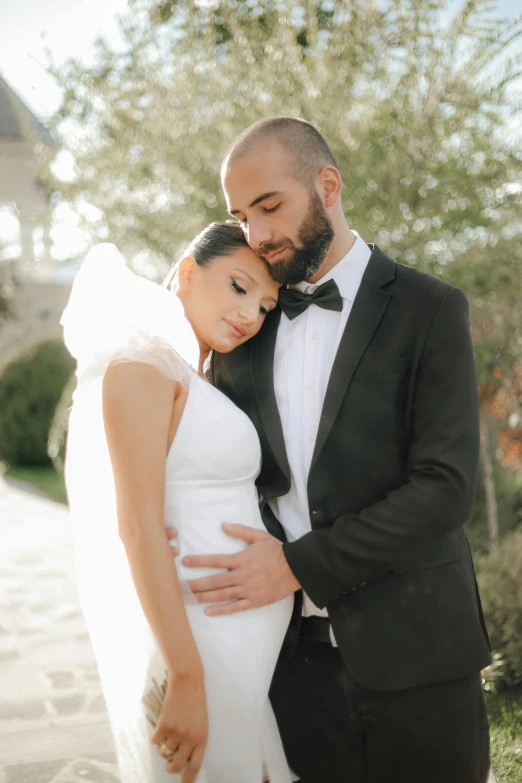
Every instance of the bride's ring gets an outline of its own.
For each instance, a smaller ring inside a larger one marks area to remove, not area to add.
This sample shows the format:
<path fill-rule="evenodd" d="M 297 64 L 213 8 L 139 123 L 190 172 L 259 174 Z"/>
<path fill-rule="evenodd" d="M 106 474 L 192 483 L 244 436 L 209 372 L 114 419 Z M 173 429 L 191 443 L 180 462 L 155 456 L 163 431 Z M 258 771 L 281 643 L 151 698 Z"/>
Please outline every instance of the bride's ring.
<path fill-rule="evenodd" d="M 174 752 L 171 748 L 168 747 L 165 740 L 159 748 L 160 755 L 168 761 L 172 760 L 177 752 L 177 748 Z"/>

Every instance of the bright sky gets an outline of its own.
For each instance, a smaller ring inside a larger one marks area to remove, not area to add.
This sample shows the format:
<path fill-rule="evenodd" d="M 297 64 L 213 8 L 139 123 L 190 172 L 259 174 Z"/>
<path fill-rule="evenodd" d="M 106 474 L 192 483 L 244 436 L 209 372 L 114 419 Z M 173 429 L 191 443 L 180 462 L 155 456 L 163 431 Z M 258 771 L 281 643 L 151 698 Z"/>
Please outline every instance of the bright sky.
<path fill-rule="evenodd" d="M 60 96 L 52 78 L 46 74 L 43 64 L 45 60 L 43 50 L 47 46 L 58 63 L 72 56 L 77 56 L 88 61 L 91 43 L 101 34 L 117 41 L 117 27 L 114 18 L 127 7 L 127 0 L 0 0 L 1 33 L 0 38 L 0 73 L 37 116 L 48 116 L 58 107 Z"/>

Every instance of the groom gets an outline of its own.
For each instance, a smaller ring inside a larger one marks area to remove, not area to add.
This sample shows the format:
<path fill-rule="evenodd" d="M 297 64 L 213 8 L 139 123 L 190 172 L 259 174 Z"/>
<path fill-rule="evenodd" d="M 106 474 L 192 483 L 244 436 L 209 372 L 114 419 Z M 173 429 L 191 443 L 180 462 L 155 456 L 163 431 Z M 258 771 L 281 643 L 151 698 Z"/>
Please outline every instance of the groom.
<path fill-rule="evenodd" d="M 256 338 L 227 355 L 213 355 L 210 380 L 250 416 L 259 434 L 264 458 L 258 484 L 267 534 L 236 525 L 226 529 L 251 545 L 234 556 L 192 556 L 188 565 L 224 568 L 226 572 L 189 583 L 201 602 L 217 603 L 206 612 L 220 615 L 266 604 L 296 593 L 295 612 L 272 685 L 271 698 L 290 766 L 307 783 L 482 783 L 487 780 L 489 749 L 487 722 L 479 673 L 491 658 L 469 549 L 463 527 L 473 503 L 478 459 L 478 427 L 476 381 L 466 299 L 460 290 L 391 260 L 376 245 L 370 246 L 349 228 L 342 210 L 340 171 L 326 142 L 312 125 L 294 118 L 273 118 L 253 124 L 231 146 L 221 171 L 229 212 L 242 223 L 249 245 L 270 265 L 274 278 L 282 283 L 279 305 Z"/>

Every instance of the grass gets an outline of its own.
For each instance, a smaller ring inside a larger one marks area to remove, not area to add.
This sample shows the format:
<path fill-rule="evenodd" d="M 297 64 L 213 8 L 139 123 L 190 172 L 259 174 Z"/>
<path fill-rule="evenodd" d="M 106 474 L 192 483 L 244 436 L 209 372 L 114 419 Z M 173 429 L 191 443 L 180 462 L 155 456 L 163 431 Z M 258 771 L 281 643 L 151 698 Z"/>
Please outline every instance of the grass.
<path fill-rule="evenodd" d="M 24 467 L 10 466 L 7 470 L 6 475 L 28 483 L 47 494 L 50 499 L 60 503 L 67 504 L 67 498 L 63 476 L 59 474 L 51 467 Z"/>
<path fill-rule="evenodd" d="M 497 783 L 520 783 L 522 779 L 522 687 L 503 693 L 486 693 L 486 701 L 490 725 L 491 741 L 492 767 Z"/>

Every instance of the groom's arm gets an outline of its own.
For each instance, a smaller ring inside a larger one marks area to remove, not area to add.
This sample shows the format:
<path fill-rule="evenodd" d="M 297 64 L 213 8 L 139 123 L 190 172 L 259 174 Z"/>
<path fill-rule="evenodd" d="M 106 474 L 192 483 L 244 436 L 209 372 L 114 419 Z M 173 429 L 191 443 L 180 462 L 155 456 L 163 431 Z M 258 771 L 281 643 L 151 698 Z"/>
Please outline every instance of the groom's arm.
<path fill-rule="evenodd" d="M 407 482 L 384 499 L 358 513 L 345 514 L 336 519 L 331 527 L 315 530 L 295 541 L 283 545 L 285 557 L 295 577 L 316 605 L 321 608 L 338 596 L 354 587 L 390 572 L 398 565 L 429 549 L 443 537 L 464 524 L 469 516 L 475 494 L 479 447 L 478 402 L 474 359 L 469 327 L 467 299 L 460 290 L 453 288 L 443 298 L 433 319 L 418 368 L 410 429 Z"/>

